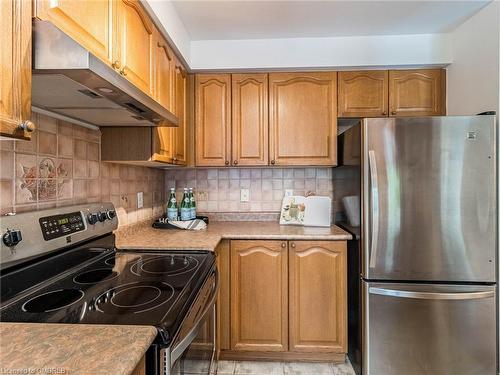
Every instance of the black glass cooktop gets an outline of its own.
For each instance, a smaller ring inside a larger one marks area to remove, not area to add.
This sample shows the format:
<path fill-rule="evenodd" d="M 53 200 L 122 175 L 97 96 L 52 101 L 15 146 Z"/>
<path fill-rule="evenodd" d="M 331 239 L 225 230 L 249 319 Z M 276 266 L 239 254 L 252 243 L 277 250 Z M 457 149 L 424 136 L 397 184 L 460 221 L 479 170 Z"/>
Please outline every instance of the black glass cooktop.
<path fill-rule="evenodd" d="M 181 252 L 169 251 L 154 253 L 108 250 L 94 256 L 94 261 L 79 269 L 72 268 L 55 276 L 56 280 L 51 283 L 31 292 L 20 293 L 16 298 L 3 299 L 3 306 L 0 312 L 0 321 L 62 323 L 109 324 L 122 324 L 153 325 L 157 327 L 164 341 L 168 341 L 179 327 L 182 317 L 192 304 L 197 292 L 214 266 L 215 258 L 213 253 L 202 251 Z M 36 263 L 25 270 L 16 270 L 14 275 L 1 275 L 2 289 L 8 290 L 17 289 L 13 286 L 23 277 L 23 272 L 36 272 L 46 275 L 47 269 L 38 269 Z M 96 251 L 90 247 L 73 250 L 77 259 L 89 259 L 81 252 Z M 38 267 L 49 268 L 54 265 L 41 262 Z M 64 256 L 70 258 L 70 252 Z"/>

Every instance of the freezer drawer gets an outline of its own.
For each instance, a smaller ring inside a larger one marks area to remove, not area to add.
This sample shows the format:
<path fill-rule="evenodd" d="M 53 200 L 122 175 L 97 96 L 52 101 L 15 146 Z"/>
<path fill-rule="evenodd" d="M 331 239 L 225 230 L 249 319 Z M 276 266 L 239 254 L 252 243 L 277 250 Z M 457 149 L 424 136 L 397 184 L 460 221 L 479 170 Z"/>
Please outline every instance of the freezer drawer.
<path fill-rule="evenodd" d="M 363 310 L 363 375 L 496 375 L 496 325 L 495 286 L 466 286 L 415 284 L 368 283 L 363 282 L 364 305 Z"/>

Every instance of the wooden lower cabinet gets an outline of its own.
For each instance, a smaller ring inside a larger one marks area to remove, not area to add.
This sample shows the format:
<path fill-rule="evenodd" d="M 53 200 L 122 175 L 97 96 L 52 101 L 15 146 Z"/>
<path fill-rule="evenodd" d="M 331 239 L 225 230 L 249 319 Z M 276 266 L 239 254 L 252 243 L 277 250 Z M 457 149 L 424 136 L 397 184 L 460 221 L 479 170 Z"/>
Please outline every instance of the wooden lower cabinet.
<path fill-rule="evenodd" d="M 250 359 L 281 360 L 343 361 L 347 350 L 347 266 L 346 241 L 281 241 L 259 240 L 239 240 L 235 241 L 223 241 L 216 250 L 220 277 L 220 289 L 218 303 L 218 326 L 217 333 L 220 358 L 238 360 Z"/>
<path fill-rule="evenodd" d="M 135 369 L 133 371 L 131 375 L 146 375 L 145 356 L 143 356 L 140 361 L 137 365 Z"/>
<path fill-rule="evenodd" d="M 231 241 L 231 349 L 243 351 L 287 351 L 288 347 L 288 274 L 287 245 L 286 241 L 266 241 L 262 240 L 248 241 Z"/>
<path fill-rule="evenodd" d="M 347 352 L 347 333 L 346 314 L 347 308 L 346 271 L 347 267 L 346 246 L 346 241 L 291 241 L 289 247 L 289 350 L 305 352 Z"/>

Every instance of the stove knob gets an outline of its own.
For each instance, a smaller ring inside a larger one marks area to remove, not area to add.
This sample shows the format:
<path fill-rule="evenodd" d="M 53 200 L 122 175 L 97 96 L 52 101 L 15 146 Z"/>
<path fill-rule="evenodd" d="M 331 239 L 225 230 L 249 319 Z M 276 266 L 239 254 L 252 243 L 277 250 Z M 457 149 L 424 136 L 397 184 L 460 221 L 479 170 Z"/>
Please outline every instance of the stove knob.
<path fill-rule="evenodd" d="M 106 212 L 102 212 L 98 213 L 98 218 L 99 222 L 103 222 L 107 219 L 107 215 Z"/>
<path fill-rule="evenodd" d="M 92 225 L 96 224 L 99 219 L 98 216 L 98 214 L 94 213 L 90 213 L 87 217 L 87 219 L 88 223 Z"/>
<path fill-rule="evenodd" d="M 22 241 L 22 235 L 20 230 L 16 229 L 12 229 L 12 230 L 8 229 L 6 233 L 2 236 L 2 239 L 4 244 L 9 247 L 13 247 L 17 245 L 18 243 Z"/>
<path fill-rule="evenodd" d="M 113 210 L 108 210 L 106 213 L 107 219 L 111 220 L 116 216 L 116 212 Z"/>

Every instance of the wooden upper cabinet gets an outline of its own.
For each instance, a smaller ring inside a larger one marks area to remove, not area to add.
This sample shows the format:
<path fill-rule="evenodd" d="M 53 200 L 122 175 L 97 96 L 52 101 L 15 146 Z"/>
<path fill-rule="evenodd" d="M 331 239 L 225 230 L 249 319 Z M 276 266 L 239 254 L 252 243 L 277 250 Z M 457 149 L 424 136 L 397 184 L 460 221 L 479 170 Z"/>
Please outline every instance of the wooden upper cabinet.
<path fill-rule="evenodd" d="M 420 69 L 416 70 L 393 70 L 389 71 L 389 100 L 390 116 L 423 116 L 446 115 L 446 110 L 445 105 L 446 91 L 445 87 L 446 81 L 445 70 L 441 69 Z"/>
<path fill-rule="evenodd" d="M 288 347 L 288 286 L 287 245 L 286 241 L 231 241 L 231 349 L 246 351 L 286 351 Z"/>
<path fill-rule="evenodd" d="M 196 166 L 224 166 L 230 164 L 231 150 L 231 78 L 230 74 L 196 74 L 195 91 L 195 127 L 196 149 Z"/>
<path fill-rule="evenodd" d="M 116 26 L 114 30 L 116 41 L 113 50 L 113 59 L 115 66 L 119 69 L 120 73 L 146 94 L 153 96 L 153 65 L 154 25 L 138 0 L 119 0 L 116 4 L 117 11 L 116 18 Z"/>
<path fill-rule="evenodd" d="M 187 108 L 187 72 L 179 61 L 175 58 L 174 79 L 174 112 L 179 120 L 179 124 L 177 128 L 172 128 L 173 140 L 173 148 L 174 152 L 173 157 L 174 164 L 187 165 L 187 139 L 188 135 L 187 133 L 188 129 Z"/>
<path fill-rule="evenodd" d="M 1 34 L 0 69 L 0 135 L 21 139 L 30 139 L 35 126 L 30 120 L 31 114 L 31 25 L 31 0 L 6 0 L 0 2 L 0 16 L 2 21 L 0 27 Z"/>
<path fill-rule="evenodd" d="M 343 71 L 338 73 L 338 117 L 383 117 L 388 115 L 388 71 Z"/>
<path fill-rule="evenodd" d="M 268 74 L 232 74 L 232 165 L 268 165 L 268 134 L 269 130 L 268 123 Z"/>
<path fill-rule="evenodd" d="M 165 108 L 173 112 L 174 102 L 174 69 L 175 65 L 174 56 L 170 48 L 164 38 L 160 35 L 158 31 L 155 31 L 154 36 L 154 56 L 155 98 Z"/>
<path fill-rule="evenodd" d="M 290 241 L 289 246 L 289 299 L 290 351 L 305 352 L 336 352 L 343 353 L 347 351 L 347 292 L 346 288 L 347 272 L 346 241 Z"/>
<path fill-rule="evenodd" d="M 337 72 L 323 72 L 305 73 L 273 73 L 269 75 L 270 137 L 270 154 L 271 164 L 282 165 L 336 165 L 337 157 L 336 145 L 337 127 Z"/>
<path fill-rule="evenodd" d="M 111 56 L 112 38 L 110 34 L 110 27 L 115 9 L 113 0 L 93 0 L 92 2 L 75 0 L 36 0 L 37 5 L 36 14 L 41 19 L 50 21 L 97 57 L 106 62 L 110 62 Z"/>

